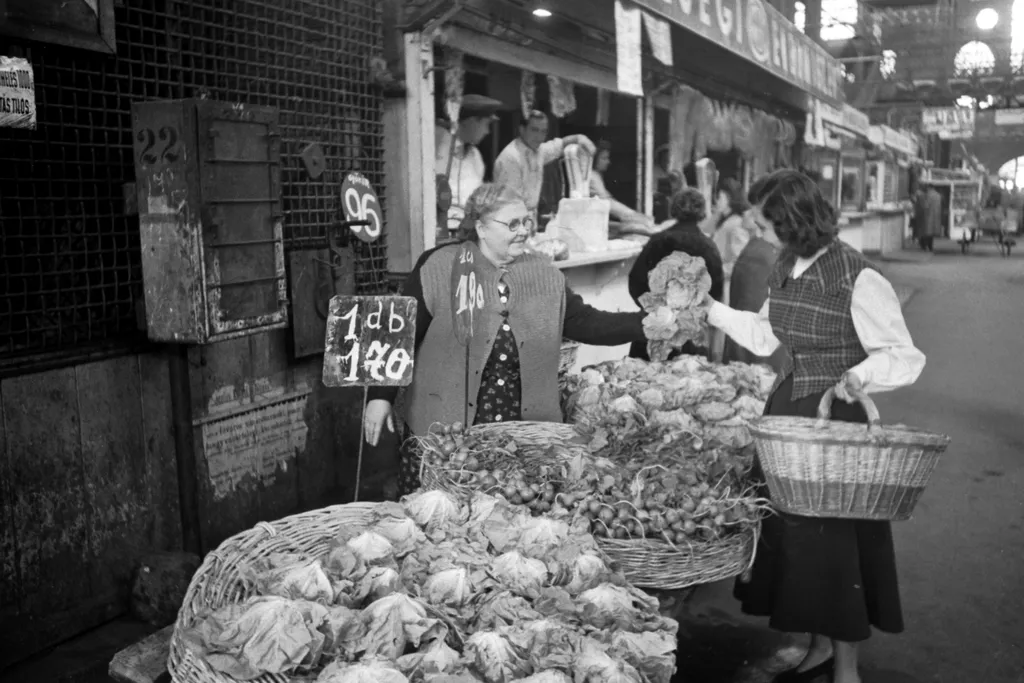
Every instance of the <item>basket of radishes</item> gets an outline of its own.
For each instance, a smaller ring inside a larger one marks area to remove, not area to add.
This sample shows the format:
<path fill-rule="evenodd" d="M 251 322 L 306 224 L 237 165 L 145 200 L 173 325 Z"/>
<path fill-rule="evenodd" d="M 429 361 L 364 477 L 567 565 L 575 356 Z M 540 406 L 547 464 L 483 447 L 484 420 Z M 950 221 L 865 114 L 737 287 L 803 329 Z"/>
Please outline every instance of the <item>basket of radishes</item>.
<path fill-rule="evenodd" d="M 866 394 L 856 396 L 868 415 L 868 424 L 830 420 L 829 410 L 834 398 L 834 390 L 828 390 L 819 404 L 818 417 L 765 416 L 752 422 L 750 429 L 755 441 L 761 466 L 775 507 L 795 515 L 814 517 L 899 521 L 909 519 L 950 439 L 946 436 L 902 425 L 883 425 L 876 406 Z"/>
<path fill-rule="evenodd" d="M 455 493 L 476 492 L 503 495 L 510 503 L 527 505 L 536 512 L 547 512 L 553 507 L 557 495 L 567 489 L 593 463 L 587 447 L 579 442 L 575 429 L 571 425 L 545 422 L 507 422 L 472 426 L 466 430 L 459 422 L 452 425 L 434 425 L 425 437 L 414 437 L 415 448 L 421 457 L 420 479 L 423 488 L 429 490 L 443 490 Z"/>

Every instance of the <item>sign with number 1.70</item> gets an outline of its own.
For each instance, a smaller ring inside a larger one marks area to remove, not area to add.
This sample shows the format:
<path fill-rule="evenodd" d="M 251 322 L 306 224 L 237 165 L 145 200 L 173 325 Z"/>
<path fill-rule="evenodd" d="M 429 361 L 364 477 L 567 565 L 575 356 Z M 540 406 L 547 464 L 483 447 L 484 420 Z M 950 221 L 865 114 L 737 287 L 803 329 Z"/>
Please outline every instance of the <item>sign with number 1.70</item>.
<path fill-rule="evenodd" d="M 329 387 L 358 386 L 407 386 L 413 379 L 417 301 L 412 297 L 392 296 L 336 296 L 331 299 L 326 331 L 323 382 Z"/>

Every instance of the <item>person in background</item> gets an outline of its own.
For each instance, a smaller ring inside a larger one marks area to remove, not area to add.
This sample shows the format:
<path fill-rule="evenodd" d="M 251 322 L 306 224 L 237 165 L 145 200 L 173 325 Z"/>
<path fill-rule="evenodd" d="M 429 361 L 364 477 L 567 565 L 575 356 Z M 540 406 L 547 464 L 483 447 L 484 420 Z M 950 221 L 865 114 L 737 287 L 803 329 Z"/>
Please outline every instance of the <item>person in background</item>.
<path fill-rule="evenodd" d="M 755 209 L 749 208 L 744 214 L 744 220 L 748 225 L 751 236 L 733 267 L 730 279 L 728 305 L 735 310 L 755 312 L 761 310 L 768 296 L 768 280 L 777 260 L 781 245 L 774 230 L 763 230 L 757 224 L 753 215 Z M 724 341 L 722 362 L 767 363 L 778 373 L 782 373 L 786 360 L 786 350 L 781 346 L 767 358 L 757 356 L 727 337 Z"/>
<path fill-rule="evenodd" d="M 895 289 L 869 260 L 837 238 L 837 212 L 814 181 L 804 174 L 789 169 L 773 172 L 756 182 L 749 192 L 755 222 L 766 232 L 774 230 L 784 249 L 769 278 L 769 296 L 759 312 L 745 312 L 711 301 L 707 320 L 757 356 L 766 356 L 785 346 L 789 358 L 766 404 L 765 415 L 815 417 L 826 392 L 833 389 L 837 397 L 830 406 L 832 420 L 867 423 L 867 413 L 857 400 L 861 394 L 888 391 L 915 383 L 925 366 L 925 357 L 912 343 Z M 861 683 L 858 671 L 858 644 L 871 636 L 871 627 L 898 634 L 904 627 L 890 522 L 796 516 L 779 511 L 764 520 L 751 575 L 736 582 L 735 594 L 747 614 L 770 617 L 770 626 L 778 631 L 812 634 L 809 650 L 797 668 L 776 677 L 775 681 L 809 682 L 827 675 L 832 683 Z"/>
<path fill-rule="evenodd" d="M 610 313 L 593 308 L 569 288 L 564 275 L 548 258 L 530 253 L 525 245 L 533 227 L 533 215 L 519 198 L 498 185 L 484 183 L 470 198 L 459 234 L 460 243 L 443 245 L 422 254 L 403 286 L 402 294 L 418 300 L 415 333 L 416 362 L 412 382 L 405 394 L 404 416 L 409 435 L 424 436 L 432 424 L 466 421 L 468 425 L 525 420 L 562 422 L 558 375 L 562 337 L 586 344 L 616 346 L 644 339 L 643 312 Z M 451 278 L 454 262 L 465 246 L 473 252 L 477 282 L 482 286 L 484 302 L 468 349 L 457 341 L 453 327 Z M 371 387 L 362 427 L 368 443 L 375 446 L 384 427 L 394 432 L 392 409 L 398 388 Z M 419 463 L 409 449 L 403 448 L 400 494 L 407 494 L 419 487 Z"/>
<path fill-rule="evenodd" d="M 502 102 L 485 96 L 471 94 L 464 97 L 459 110 L 459 121 L 454 138 L 449 130 L 439 124 L 435 131 L 435 175 L 446 177 L 451 193 L 451 204 L 447 213 L 448 229 L 451 234 L 458 228 L 464 214 L 464 207 L 470 196 L 485 181 L 486 167 L 478 146 L 490 134 L 492 123 L 496 118 L 496 113 L 502 106 Z"/>
<path fill-rule="evenodd" d="M 712 236 L 723 262 L 724 284 L 722 302 L 730 302 L 731 281 L 734 264 L 750 238 L 751 223 L 744 219 L 748 206 L 742 187 L 736 179 L 726 178 L 719 182 L 715 195 L 715 204 L 713 213 L 714 227 Z M 713 360 L 722 361 L 726 338 L 723 332 L 717 330 L 712 333 L 711 342 L 711 356 Z"/>
<path fill-rule="evenodd" d="M 736 179 L 726 178 L 720 182 L 716 195 L 716 203 L 714 209 L 717 223 L 713 238 L 722 258 L 725 281 L 725 299 L 728 300 L 729 282 L 735 262 L 751 237 L 752 224 L 744 217 L 749 207 L 741 185 Z"/>
<path fill-rule="evenodd" d="M 505 147 L 496 159 L 494 167 L 494 182 L 507 188 L 512 195 L 522 201 L 535 217 L 540 197 L 545 165 L 562 158 L 566 145 L 578 144 L 591 155 L 595 155 L 596 147 L 590 139 L 583 135 L 573 135 L 546 141 L 549 124 L 547 114 L 534 109 L 522 120 L 519 137 Z"/>
<path fill-rule="evenodd" d="M 609 168 L 611 161 L 611 143 L 605 140 L 600 140 L 597 145 L 597 153 L 595 154 L 590 179 L 591 196 L 608 200 L 610 204 L 609 217 L 620 222 L 619 234 L 636 234 L 650 236 L 655 232 L 653 222 L 647 217 L 615 199 L 605 186 L 603 174 Z"/>
<path fill-rule="evenodd" d="M 671 213 L 672 199 L 685 185 L 682 173 L 673 171 L 658 179 L 654 199 L 654 209 L 653 214 L 654 222 L 659 226 L 666 221 L 672 220 Z"/>
<path fill-rule="evenodd" d="M 724 279 L 721 259 L 713 241 L 702 232 L 699 226 L 706 216 L 706 203 L 703 195 L 694 187 L 684 187 L 672 199 L 672 215 L 675 220 L 674 224 L 653 236 L 642 249 L 630 271 L 627 284 L 630 295 L 639 306 L 641 296 L 650 291 L 648 275 L 664 258 L 678 250 L 691 256 L 703 258 L 711 279 L 710 297 L 719 301 L 722 296 Z M 634 342 L 630 349 L 629 357 L 649 360 L 646 339 Z M 686 354 L 708 356 L 708 350 L 689 341 L 676 355 Z"/>
<path fill-rule="evenodd" d="M 942 224 L 942 196 L 935 188 L 922 185 L 919 188 L 914 202 L 913 235 L 923 250 L 934 251 L 934 238 L 944 236 L 944 230 Z"/>

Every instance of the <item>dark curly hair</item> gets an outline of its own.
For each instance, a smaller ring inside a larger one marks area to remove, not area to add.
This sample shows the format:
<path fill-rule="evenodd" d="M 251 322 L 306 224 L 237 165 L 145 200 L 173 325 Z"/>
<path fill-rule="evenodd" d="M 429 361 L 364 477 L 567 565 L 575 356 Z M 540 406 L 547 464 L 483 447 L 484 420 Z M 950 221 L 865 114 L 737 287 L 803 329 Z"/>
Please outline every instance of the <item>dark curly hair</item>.
<path fill-rule="evenodd" d="M 671 217 L 679 223 L 700 223 L 706 216 L 706 201 L 701 192 L 694 187 L 682 187 L 672 198 L 670 210 Z"/>
<path fill-rule="evenodd" d="M 722 193 L 728 197 L 730 210 L 730 214 L 741 215 L 750 207 L 744 194 L 741 183 L 733 178 L 724 178 L 719 182 L 716 195 Z"/>
<path fill-rule="evenodd" d="M 806 174 L 790 169 L 780 169 L 761 178 L 752 186 L 748 194 L 750 204 L 760 207 L 762 215 L 771 222 L 780 241 L 787 250 L 800 257 L 809 257 L 833 242 L 837 232 L 837 212 L 822 193 L 817 183 Z"/>

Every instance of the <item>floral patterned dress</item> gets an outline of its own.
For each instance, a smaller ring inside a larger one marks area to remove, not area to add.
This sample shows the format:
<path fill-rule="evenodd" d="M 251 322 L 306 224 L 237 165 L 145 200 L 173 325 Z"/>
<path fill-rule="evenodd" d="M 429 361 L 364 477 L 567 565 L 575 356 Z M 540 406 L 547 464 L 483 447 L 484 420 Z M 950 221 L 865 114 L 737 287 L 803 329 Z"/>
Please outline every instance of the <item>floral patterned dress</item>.
<path fill-rule="evenodd" d="M 508 320 L 508 310 L 502 310 L 503 321 L 499 328 L 487 362 L 482 373 L 474 424 L 485 424 L 497 422 L 518 421 L 522 418 L 520 362 L 517 342 Z M 402 461 L 399 479 L 399 495 L 407 495 L 420 487 L 420 459 L 411 452 L 402 453 Z M 499 281 L 498 286 L 500 303 L 508 305 L 509 289 L 506 283 Z"/>

